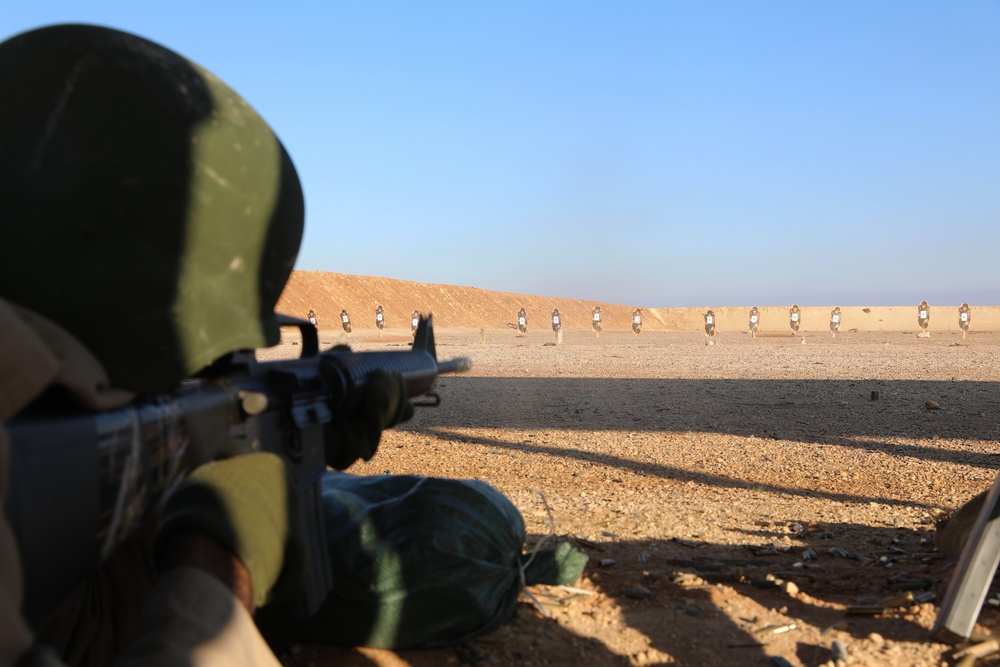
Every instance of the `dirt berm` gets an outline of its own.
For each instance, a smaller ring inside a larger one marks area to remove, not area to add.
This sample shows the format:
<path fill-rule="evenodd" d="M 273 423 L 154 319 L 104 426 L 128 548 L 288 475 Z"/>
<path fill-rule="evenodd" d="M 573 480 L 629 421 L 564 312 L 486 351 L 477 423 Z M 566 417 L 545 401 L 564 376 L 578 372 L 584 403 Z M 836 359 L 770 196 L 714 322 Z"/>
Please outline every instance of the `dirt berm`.
<path fill-rule="evenodd" d="M 378 305 L 384 306 L 386 328 L 408 328 L 412 311 L 433 312 L 437 328 L 487 329 L 506 328 L 509 323 L 516 323 L 520 307 L 526 310 L 529 330 L 550 330 L 552 309 L 559 309 L 564 329 L 591 329 L 594 308 L 599 305 L 604 330 L 631 330 L 634 310 L 641 307 L 642 329 L 650 331 L 699 331 L 704 329 L 706 311 L 713 310 L 717 332 L 748 332 L 750 304 L 743 306 L 712 306 L 681 308 L 651 307 L 640 304 L 614 304 L 563 298 L 492 291 L 471 287 L 421 283 L 394 279 L 323 272 L 294 271 L 278 305 L 279 311 L 304 318 L 311 308 L 316 314 L 320 328 L 341 330 L 341 310 L 348 312 L 353 330 L 375 330 L 375 311 Z M 912 305 L 841 307 L 841 331 L 919 331 L 917 302 Z M 839 304 L 819 305 L 798 304 L 800 308 L 800 332 L 829 332 L 832 309 Z M 791 334 L 789 305 L 759 306 L 761 332 Z M 959 305 L 930 305 L 929 328 L 931 332 L 959 331 Z M 1000 331 L 1000 307 L 972 304 L 970 329 L 976 331 Z"/>

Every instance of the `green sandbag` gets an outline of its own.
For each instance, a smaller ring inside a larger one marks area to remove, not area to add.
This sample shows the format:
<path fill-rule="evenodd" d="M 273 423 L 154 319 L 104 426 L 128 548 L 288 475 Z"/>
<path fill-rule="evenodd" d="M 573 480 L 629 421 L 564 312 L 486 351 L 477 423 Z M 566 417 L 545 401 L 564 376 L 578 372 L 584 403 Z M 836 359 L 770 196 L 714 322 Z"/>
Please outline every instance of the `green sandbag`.
<path fill-rule="evenodd" d="M 334 588 L 311 621 L 295 629 L 292 640 L 380 648 L 430 648 L 456 644 L 497 628 L 513 615 L 521 585 L 521 564 L 530 561 L 525 571 L 525 583 L 571 583 L 577 579 L 588 557 L 564 543 L 554 550 L 522 554 L 526 531 L 519 511 L 501 492 L 480 481 L 392 475 L 363 477 L 329 471 L 323 479 L 324 522 L 334 578 Z"/>

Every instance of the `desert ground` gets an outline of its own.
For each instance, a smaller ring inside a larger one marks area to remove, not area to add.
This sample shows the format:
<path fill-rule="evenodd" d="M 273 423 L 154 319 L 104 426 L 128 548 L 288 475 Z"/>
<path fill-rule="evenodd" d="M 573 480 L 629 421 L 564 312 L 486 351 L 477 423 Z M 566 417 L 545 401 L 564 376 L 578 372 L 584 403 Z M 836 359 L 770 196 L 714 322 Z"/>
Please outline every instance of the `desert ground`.
<path fill-rule="evenodd" d="M 539 540 L 570 540 L 591 558 L 573 588 L 539 587 L 532 591 L 541 608 L 524 595 L 514 620 L 492 634 L 447 650 L 393 652 L 306 644 L 287 647 L 281 657 L 289 667 L 337 665 L 888 665 L 953 665 L 955 649 L 930 636 L 942 594 L 956 563 L 934 546 L 934 522 L 992 484 L 998 470 L 1000 333 L 943 331 L 918 339 L 914 331 L 830 332 L 720 332 L 710 342 L 702 331 L 628 330 L 627 320 L 598 334 L 582 325 L 566 329 L 559 345 L 546 321 L 520 333 L 504 325 L 448 326 L 436 330 L 438 358 L 470 357 L 472 372 L 439 379 L 440 407 L 418 409 L 414 419 L 387 433 L 374 460 L 350 468 L 356 474 L 417 474 L 483 480 L 505 493 L 525 516 L 529 551 Z M 407 348 L 410 327 L 360 328 L 350 334 L 320 325 L 322 345 L 348 343 L 357 351 Z M 1000 609 L 988 601 L 977 629 L 988 634 L 1000 624 Z M 297 354 L 296 337 L 290 333 L 282 345 L 260 353 L 263 359 Z M 1000 663 L 994 655 L 976 664 Z"/>

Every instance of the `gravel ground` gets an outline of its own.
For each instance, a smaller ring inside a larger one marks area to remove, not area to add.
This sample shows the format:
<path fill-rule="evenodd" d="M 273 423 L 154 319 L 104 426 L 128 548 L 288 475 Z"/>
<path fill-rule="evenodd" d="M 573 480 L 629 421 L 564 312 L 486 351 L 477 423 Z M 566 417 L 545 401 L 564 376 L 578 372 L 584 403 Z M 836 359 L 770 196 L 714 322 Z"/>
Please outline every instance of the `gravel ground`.
<path fill-rule="evenodd" d="M 471 357 L 472 372 L 440 379 L 441 407 L 420 409 L 413 420 L 386 435 L 375 459 L 350 469 L 357 474 L 406 473 L 485 480 L 505 493 L 523 513 L 529 532 L 528 549 L 544 537 L 571 540 L 591 556 L 575 592 L 539 586 L 544 613 L 525 597 L 515 619 L 491 635 L 451 650 L 401 653 L 295 645 L 282 657 L 287 665 L 692 665 L 867 665 L 952 665 L 954 648 L 932 641 L 930 630 L 954 564 L 933 547 L 934 521 L 989 486 L 998 472 L 1000 336 L 945 334 L 919 340 L 911 333 L 808 334 L 802 337 L 725 334 L 710 342 L 699 333 L 568 331 L 558 347 L 551 332 L 438 330 L 438 358 Z M 331 336 L 325 343 L 349 342 L 357 350 L 405 348 L 409 331 L 393 330 L 378 338 Z M 918 604 L 898 600 L 871 616 L 852 613 L 859 605 L 881 605 L 908 592 L 935 598 Z M 1000 615 L 988 604 L 979 623 L 985 632 L 1000 622 Z M 268 355 L 295 353 L 295 345 L 284 344 Z"/>

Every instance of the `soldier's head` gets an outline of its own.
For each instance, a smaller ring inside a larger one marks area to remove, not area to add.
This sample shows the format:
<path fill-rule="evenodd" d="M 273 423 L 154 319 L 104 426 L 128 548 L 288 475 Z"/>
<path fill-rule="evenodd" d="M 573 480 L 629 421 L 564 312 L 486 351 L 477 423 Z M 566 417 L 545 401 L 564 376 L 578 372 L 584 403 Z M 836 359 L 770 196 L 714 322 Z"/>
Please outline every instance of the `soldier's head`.
<path fill-rule="evenodd" d="M 79 338 L 102 362 L 115 386 L 142 392 L 164 391 L 228 352 L 275 344 L 280 340 L 274 307 L 295 262 L 303 227 L 304 203 L 297 173 L 283 146 L 262 118 L 224 82 L 171 50 L 134 35 L 96 26 L 60 25 L 27 32 L 0 43 L 0 273 L 0 297 L 47 316 Z"/>

